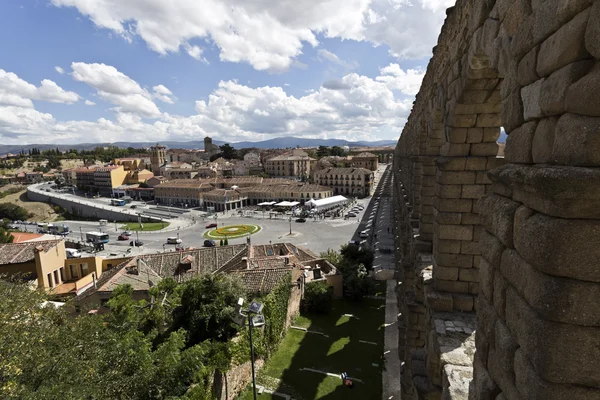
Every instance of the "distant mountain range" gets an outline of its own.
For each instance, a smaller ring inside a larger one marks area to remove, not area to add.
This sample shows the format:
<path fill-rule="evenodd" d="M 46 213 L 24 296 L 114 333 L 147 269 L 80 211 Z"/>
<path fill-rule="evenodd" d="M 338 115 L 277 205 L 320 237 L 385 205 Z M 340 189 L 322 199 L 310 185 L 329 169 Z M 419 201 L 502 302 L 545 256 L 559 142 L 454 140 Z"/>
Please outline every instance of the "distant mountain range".
<path fill-rule="evenodd" d="M 263 141 L 255 142 L 243 141 L 245 142 L 227 142 L 216 140 L 212 142 L 217 145 L 229 143 L 237 149 L 253 147 L 263 149 L 304 147 L 327 146 L 348 146 L 352 147 L 361 146 L 395 146 L 398 140 L 361 141 L 353 142 L 341 139 L 313 139 L 290 137 L 281 137 Z M 22 151 L 26 152 L 32 148 L 37 148 L 41 150 L 56 149 L 57 147 L 62 151 L 70 149 L 85 150 L 94 150 L 96 147 L 115 146 L 122 148 L 132 147 L 137 148 L 149 147 L 157 143 L 155 142 L 117 142 L 113 143 L 92 143 L 70 144 L 38 144 L 16 145 L 0 145 L 0 155 L 11 153 L 16 154 Z M 159 143 L 170 148 L 195 149 L 204 149 L 203 141 L 192 141 L 186 142 L 167 141 Z"/>

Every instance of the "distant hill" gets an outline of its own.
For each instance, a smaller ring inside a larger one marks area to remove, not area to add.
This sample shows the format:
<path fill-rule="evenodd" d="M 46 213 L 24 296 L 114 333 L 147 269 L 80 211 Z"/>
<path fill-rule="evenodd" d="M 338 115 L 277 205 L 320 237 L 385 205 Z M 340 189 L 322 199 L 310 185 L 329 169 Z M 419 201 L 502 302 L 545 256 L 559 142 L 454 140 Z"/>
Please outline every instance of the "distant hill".
<path fill-rule="evenodd" d="M 225 143 L 229 143 L 237 149 L 254 147 L 263 149 L 303 147 L 326 146 L 396 146 L 397 140 L 361 141 L 353 142 L 341 139 L 313 139 L 290 137 L 280 137 L 263 141 L 255 142 L 243 141 L 245 142 L 227 142 L 216 140 L 213 141 L 214 144 L 221 145 Z M 136 148 L 149 147 L 157 143 L 156 142 L 125 142 L 103 143 L 86 143 L 61 145 L 51 144 L 4 145 L 0 145 L 0 155 L 11 153 L 16 154 L 22 151 L 26 152 L 30 149 L 35 147 L 41 150 L 56 149 L 57 147 L 62 151 L 70 149 L 85 150 L 92 150 L 97 147 L 114 146 L 122 148 L 132 147 Z M 170 148 L 195 149 L 204 149 L 203 141 L 175 142 L 177 141 L 162 141 L 159 143 Z"/>

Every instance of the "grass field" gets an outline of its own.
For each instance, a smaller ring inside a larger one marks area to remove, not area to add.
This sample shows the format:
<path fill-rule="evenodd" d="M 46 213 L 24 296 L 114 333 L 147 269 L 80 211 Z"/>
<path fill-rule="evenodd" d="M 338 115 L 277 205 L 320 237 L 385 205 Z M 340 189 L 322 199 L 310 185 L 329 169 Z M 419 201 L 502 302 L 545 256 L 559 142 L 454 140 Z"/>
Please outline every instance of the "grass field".
<path fill-rule="evenodd" d="M 169 222 L 149 222 L 143 223 L 143 227 L 141 229 L 138 222 L 127 222 L 125 223 L 121 223 L 120 229 L 124 230 L 139 231 L 154 231 L 159 230 L 165 228 L 169 226 Z"/>
<path fill-rule="evenodd" d="M 297 400 L 327 399 L 336 400 L 355 399 L 359 400 L 381 399 L 382 389 L 384 319 L 385 302 L 381 300 L 368 299 L 358 303 L 335 299 L 332 312 L 328 315 L 301 315 L 295 321 L 294 325 L 324 333 L 330 337 L 293 329 L 288 331 L 278 350 L 267 362 L 258 375 L 257 383 L 273 391 L 287 394 Z M 343 386 L 339 375 L 346 371 L 351 377 L 359 379 L 364 383 L 356 381 L 352 389 Z M 240 399 L 253 400 L 252 391 L 250 386 L 240 395 Z M 304 368 L 310 368 L 338 375 L 330 376 L 315 372 L 300 370 Z M 264 393 L 258 396 L 259 399 L 280 399 L 282 398 Z M 351 313 L 354 317 L 343 316 Z"/>
<path fill-rule="evenodd" d="M 0 203 L 13 203 L 25 208 L 32 216 L 27 220 L 42 222 L 50 222 L 62 220 L 61 216 L 55 212 L 51 206 L 47 203 L 31 201 L 27 198 L 26 190 L 24 187 L 22 191 L 8 195 L 0 199 Z M 0 191 L 5 191 L 16 186 L 12 185 L 8 185 L 0 188 Z"/>
<path fill-rule="evenodd" d="M 252 224 L 244 224 L 242 225 L 230 225 L 212 229 L 204 232 L 203 236 L 208 239 L 218 240 L 221 239 L 231 239 L 238 238 L 250 235 L 259 232 L 262 228 L 260 226 Z"/>

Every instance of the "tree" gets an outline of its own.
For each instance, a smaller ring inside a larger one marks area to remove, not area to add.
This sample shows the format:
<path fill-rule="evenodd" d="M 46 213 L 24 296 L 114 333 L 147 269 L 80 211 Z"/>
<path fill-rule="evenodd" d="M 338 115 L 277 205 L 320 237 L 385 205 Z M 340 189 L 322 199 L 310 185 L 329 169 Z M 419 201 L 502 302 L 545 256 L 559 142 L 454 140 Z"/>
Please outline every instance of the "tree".
<path fill-rule="evenodd" d="M 346 153 L 342 147 L 337 146 L 333 146 L 331 149 L 330 154 L 333 156 L 339 156 L 341 157 L 346 155 Z"/>
<path fill-rule="evenodd" d="M 368 273 L 364 265 L 360 264 L 356 269 L 347 271 L 343 281 L 344 289 L 344 297 L 351 300 L 362 300 L 365 296 L 373 294 L 375 290 L 375 283 L 372 278 L 368 277 Z"/>
<path fill-rule="evenodd" d="M 304 296 L 301 302 L 301 308 L 303 312 L 323 313 L 327 313 L 331 310 L 333 299 L 333 288 L 324 281 L 317 281 L 315 282 L 310 282 L 305 285 Z"/>
<path fill-rule="evenodd" d="M 356 265 L 361 264 L 369 271 L 372 269 L 373 265 L 374 257 L 374 253 L 370 248 L 360 247 L 353 245 L 345 245 L 341 247 L 342 264 Z"/>
<path fill-rule="evenodd" d="M 224 153 L 220 152 L 215 154 L 214 154 L 210 156 L 209 161 L 212 162 L 219 158 L 224 157 Z"/>
<path fill-rule="evenodd" d="M 219 147 L 222 153 L 223 158 L 228 159 L 234 159 L 238 158 L 237 151 L 229 144 L 227 143 Z"/>
<path fill-rule="evenodd" d="M 6 231 L 4 227 L 0 227 L 0 243 L 13 243 L 14 239 L 14 237 L 10 232 Z"/>
<path fill-rule="evenodd" d="M 341 253 L 333 250 L 334 249 L 329 249 L 325 252 L 320 252 L 320 257 L 328 261 L 332 264 L 337 267 L 341 264 L 343 258 Z"/>
<path fill-rule="evenodd" d="M 330 151 L 329 147 L 325 146 L 321 145 L 323 146 L 319 146 L 316 153 L 319 158 L 323 157 L 328 156 L 330 155 Z"/>
<path fill-rule="evenodd" d="M 177 311 L 175 328 L 184 328 L 188 333 L 187 345 L 194 345 L 206 340 L 214 340 L 224 342 L 233 337 L 238 331 L 237 325 L 232 321 L 235 311 L 234 307 L 240 297 L 244 296 L 244 289 L 242 283 L 232 275 L 218 274 L 204 274 L 199 277 L 186 282 L 183 286 L 181 294 L 181 306 Z"/>
<path fill-rule="evenodd" d="M 26 209 L 18 205 L 10 203 L 2 203 L 0 206 L 0 218 L 4 218 L 8 219 L 12 221 L 19 220 L 26 220 L 29 215 Z"/>

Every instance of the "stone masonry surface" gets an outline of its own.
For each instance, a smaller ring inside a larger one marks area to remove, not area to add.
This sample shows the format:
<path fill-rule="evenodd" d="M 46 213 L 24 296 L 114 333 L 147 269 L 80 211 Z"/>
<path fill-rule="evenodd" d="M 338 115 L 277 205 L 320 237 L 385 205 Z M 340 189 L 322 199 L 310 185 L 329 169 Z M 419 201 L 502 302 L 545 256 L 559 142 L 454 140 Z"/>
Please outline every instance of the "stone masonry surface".
<path fill-rule="evenodd" d="M 399 321 L 398 347 L 402 366 L 402 399 L 517 399 L 600 399 L 600 253 L 600 96 L 600 0 L 459 0 L 449 10 L 420 90 L 396 148 L 393 163 L 394 234 Z M 509 135 L 505 145 L 497 142 L 502 128 Z"/>

